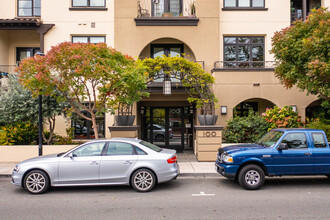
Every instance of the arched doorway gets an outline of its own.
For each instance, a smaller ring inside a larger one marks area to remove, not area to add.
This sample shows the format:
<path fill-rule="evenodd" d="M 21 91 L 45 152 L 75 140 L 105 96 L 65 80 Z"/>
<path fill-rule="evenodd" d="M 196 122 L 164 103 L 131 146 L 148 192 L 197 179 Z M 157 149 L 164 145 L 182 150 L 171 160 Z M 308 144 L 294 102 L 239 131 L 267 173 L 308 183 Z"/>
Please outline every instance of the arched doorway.
<path fill-rule="evenodd" d="M 248 99 L 240 103 L 234 107 L 233 111 L 233 115 L 236 116 L 242 117 L 247 116 L 249 111 L 252 110 L 260 115 L 265 112 L 267 108 L 272 108 L 276 105 L 274 103 L 268 100 L 260 98 L 251 98 L 253 99 Z"/>
<path fill-rule="evenodd" d="M 306 119 L 313 119 L 320 118 L 324 118 L 329 120 L 330 119 L 330 115 L 328 113 L 327 109 L 326 109 L 321 106 L 322 101 L 320 100 L 316 100 L 307 106 L 305 110 Z"/>
<path fill-rule="evenodd" d="M 141 58 L 151 57 L 155 59 L 146 59 L 143 61 L 149 67 L 147 71 L 150 77 L 150 81 L 148 84 L 148 92 L 151 94 L 149 98 L 145 98 L 138 103 L 138 122 L 140 125 L 140 138 L 155 144 L 161 147 L 169 148 L 173 148 L 180 152 L 186 149 L 193 149 L 193 129 L 195 122 L 195 107 L 190 104 L 187 100 L 194 91 L 199 91 L 200 83 L 197 87 L 194 79 L 188 87 L 195 90 L 187 89 L 187 79 L 191 73 L 205 72 L 202 67 L 194 63 L 194 55 L 188 46 L 181 42 L 175 39 L 160 39 L 152 42 L 144 48 L 140 55 Z M 187 50 L 190 54 L 188 59 L 185 58 Z M 209 87 L 203 84 L 203 90 Z M 202 74 L 194 77 L 195 78 L 202 77 Z M 204 95 L 205 91 L 200 94 Z"/>

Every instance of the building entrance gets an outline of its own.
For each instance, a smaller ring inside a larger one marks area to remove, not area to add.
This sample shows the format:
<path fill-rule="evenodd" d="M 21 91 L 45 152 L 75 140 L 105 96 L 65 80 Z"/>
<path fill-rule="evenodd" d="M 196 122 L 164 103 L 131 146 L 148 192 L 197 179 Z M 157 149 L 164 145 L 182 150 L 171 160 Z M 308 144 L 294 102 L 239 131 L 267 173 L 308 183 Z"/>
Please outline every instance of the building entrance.
<path fill-rule="evenodd" d="M 142 107 L 141 116 L 141 139 L 148 141 L 160 147 L 174 149 L 182 153 L 184 149 L 193 149 L 193 125 L 194 107 Z"/>

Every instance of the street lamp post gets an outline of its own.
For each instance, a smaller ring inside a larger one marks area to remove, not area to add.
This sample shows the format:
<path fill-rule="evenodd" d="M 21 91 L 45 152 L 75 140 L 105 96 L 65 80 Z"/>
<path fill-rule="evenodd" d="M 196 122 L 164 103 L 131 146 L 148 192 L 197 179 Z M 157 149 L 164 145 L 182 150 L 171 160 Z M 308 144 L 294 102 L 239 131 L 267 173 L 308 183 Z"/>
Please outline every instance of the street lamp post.
<path fill-rule="evenodd" d="M 43 146 L 42 144 L 43 140 L 42 136 L 43 130 L 43 125 L 42 121 L 43 123 L 42 112 L 42 95 L 40 95 L 38 96 L 39 106 L 39 140 L 38 155 L 41 156 L 42 156 L 43 152 Z M 42 56 L 46 55 L 45 54 L 41 52 L 38 52 L 34 55 Z"/>

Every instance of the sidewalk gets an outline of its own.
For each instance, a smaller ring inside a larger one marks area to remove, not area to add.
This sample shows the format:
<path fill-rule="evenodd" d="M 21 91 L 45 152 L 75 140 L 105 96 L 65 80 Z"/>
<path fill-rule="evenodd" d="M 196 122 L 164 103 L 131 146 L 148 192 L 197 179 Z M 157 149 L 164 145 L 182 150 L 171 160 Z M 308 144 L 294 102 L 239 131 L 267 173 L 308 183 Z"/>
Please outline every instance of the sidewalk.
<path fill-rule="evenodd" d="M 178 162 L 180 169 L 180 175 L 201 175 L 205 174 L 210 175 L 218 175 L 216 171 L 215 172 L 215 167 L 214 162 L 198 162 L 195 156 L 192 152 L 193 151 L 186 151 L 183 153 L 179 153 L 177 154 L 178 158 Z M 0 177 L 7 177 L 11 176 L 12 172 L 13 169 L 16 164 L 17 163 L 1 163 L 0 161 Z"/>

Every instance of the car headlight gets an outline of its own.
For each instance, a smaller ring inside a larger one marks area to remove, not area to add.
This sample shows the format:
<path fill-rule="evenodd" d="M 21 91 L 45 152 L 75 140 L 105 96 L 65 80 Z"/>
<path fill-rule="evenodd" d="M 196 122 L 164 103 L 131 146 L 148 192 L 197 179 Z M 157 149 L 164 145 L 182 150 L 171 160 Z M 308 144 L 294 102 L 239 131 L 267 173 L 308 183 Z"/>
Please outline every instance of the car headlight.
<path fill-rule="evenodd" d="M 17 172 L 19 171 L 21 167 L 17 165 L 14 167 L 14 171 Z"/>
<path fill-rule="evenodd" d="M 223 161 L 226 163 L 233 163 L 233 159 L 231 155 L 225 155 Z"/>

